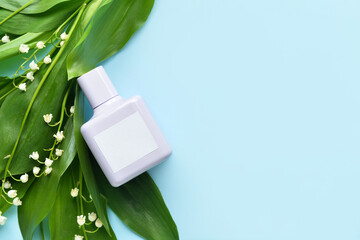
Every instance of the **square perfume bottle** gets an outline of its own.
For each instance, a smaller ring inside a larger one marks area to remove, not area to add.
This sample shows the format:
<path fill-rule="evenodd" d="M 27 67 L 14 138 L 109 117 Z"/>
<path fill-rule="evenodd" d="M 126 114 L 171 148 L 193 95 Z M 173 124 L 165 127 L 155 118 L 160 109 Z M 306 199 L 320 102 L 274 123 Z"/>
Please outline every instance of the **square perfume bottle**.
<path fill-rule="evenodd" d="M 108 180 L 112 186 L 116 187 L 121 185 L 151 168 L 164 160 L 170 155 L 172 151 L 162 132 L 149 111 L 143 99 L 139 96 L 135 96 L 128 99 L 124 99 L 120 97 L 104 69 L 101 66 L 94 69 L 78 78 L 78 83 L 88 99 L 94 111 L 92 118 L 81 127 L 81 132 L 86 142 Z"/>

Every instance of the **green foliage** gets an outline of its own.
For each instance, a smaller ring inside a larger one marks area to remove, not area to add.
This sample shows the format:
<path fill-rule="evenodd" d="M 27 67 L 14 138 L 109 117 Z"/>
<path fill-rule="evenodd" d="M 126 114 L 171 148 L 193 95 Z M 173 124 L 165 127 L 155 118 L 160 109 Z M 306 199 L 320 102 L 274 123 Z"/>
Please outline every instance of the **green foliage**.
<path fill-rule="evenodd" d="M 123 0 L 121 1 L 105 1 L 94 15 L 93 19 L 75 49 L 70 54 L 68 58 L 67 64 L 69 79 L 82 75 L 95 67 L 100 62 L 106 59 L 116 53 L 123 47 L 133 34 L 136 31 L 142 26 L 148 17 L 154 4 L 154 0 Z"/>
<path fill-rule="evenodd" d="M 20 12 L 23 14 L 33 14 L 40 13 L 44 12 L 57 5 L 62 3 L 71 2 L 74 4 L 80 4 L 84 1 L 80 0 L 50 0 L 52 1 L 46 0 L 47 1 L 42 0 L 39 0 L 35 1 L 23 10 Z M 30 1 L 28 0 L 3 0 L 1 1 L 0 2 L 0 7 L 11 11 L 15 11 L 20 8 L 28 2 Z"/>
<path fill-rule="evenodd" d="M 57 160 L 55 160 L 52 166 L 53 170 L 48 176 L 44 176 L 36 179 L 35 180 L 23 199 L 23 205 L 19 208 L 18 213 L 19 223 L 23 238 L 31 240 L 35 229 L 41 223 L 51 210 L 56 198 L 57 187 L 61 177 L 74 159 L 76 153 L 72 119 L 69 119 L 64 129 L 65 135 L 66 137 L 60 146 L 61 149 L 67 149 L 61 157 Z"/>
<path fill-rule="evenodd" d="M 60 25 L 81 5 L 77 2 L 74 3 L 70 2 L 65 2 L 60 4 L 59 4 L 54 7 L 43 13 L 37 14 L 31 14 L 33 15 L 19 13 L 10 19 L 0 26 L 0 30 L 1 30 L 7 33 L 11 33 L 21 35 L 30 32 L 44 32 L 52 30 L 56 28 Z M 9 16 L 13 12 L 8 10 L 0 8 L 0 19 L 4 19 Z"/>
<path fill-rule="evenodd" d="M 108 182 L 97 165 L 80 132 L 80 128 L 84 121 L 84 98 L 73 78 L 90 70 L 120 50 L 130 38 L 144 23 L 148 17 L 155 0 L 4 0 L 0 2 L 0 37 L 5 33 L 11 36 L 11 42 L 0 45 L 0 64 L 19 57 L 19 44 L 28 44 L 31 49 L 28 54 L 20 54 L 22 58 L 26 57 L 25 73 L 21 70 L 11 77 L 0 74 L 0 168 L 0 179 L 9 180 L 23 202 L 18 211 L 19 225 L 24 239 L 32 239 L 34 231 L 49 214 L 50 239 L 74 239 L 75 234 L 84 236 L 86 240 L 99 239 L 117 239 L 107 217 L 107 206 L 111 207 L 116 214 L 133 230 L 146 239 L 179 239 L 177 228 L 156 185 L 148 174 L 144 174 L 118 188 L 112 187 Z M 32 171 L 34 166 L 45 167 L 41 161 L 53 154 L 44 150 L 58 148 L 65 150 L 60 158 L 53 158 L 52 173 L 35 177 Z M 38 41 L 48 41 L 47 46 L 53 44 L 55 48 L 42 50 L 44 54 L 51 54 L 52 64 L 45 65 L 34 48 Z M 89 222 L 79 228 L 76 216 L 83 215 L 87 216 L 90 212 L 95 212 L 104 225 L 98 229 L 94 224 Z M 34 73 L 35 80 L 31 82 L 25 77 L 32 59 L 39 63 L 40 69 Z M 4 197 L 6 190 L 3 183 L 0 195 L 0 211 L 4 212 L 11 206 L 9 197 Z M 64 129 L 65 138 L 58 146 L 53 134 Z M 43 115 L 50 113 L 53 115 L 52 126 L 44 122 Z M 61 47 L 59 36 L 64 29 L 69 36 Z M 33 151 L 38 151 L 40 155 L 40 162 L 28 158 Z M 25 173 L 29 174 L 29 180 L 25 183 L 19 182 L 19 176 Z M 70 196 L 71 188 L 79 187 L 79 196 L 75 197 Z M 27 82 L 27 92 L 21 91 L 15 86 Z M 69 109 L 75 103 L 75 115 L 68 115 Z"/>

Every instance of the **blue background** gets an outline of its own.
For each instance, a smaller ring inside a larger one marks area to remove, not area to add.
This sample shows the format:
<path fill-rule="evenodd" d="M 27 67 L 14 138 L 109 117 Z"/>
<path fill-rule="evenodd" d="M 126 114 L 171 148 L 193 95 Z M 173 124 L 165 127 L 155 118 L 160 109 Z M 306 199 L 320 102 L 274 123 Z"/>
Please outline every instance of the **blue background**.
<path fill-rule="evenodd" d="M 122 50 L 103 64 L 123 98 L 138 94 L 143 96 L 174 150 L 172 157 L 150 171 L 161 191 L 178 227 L 181 239 L 188 240 L 228 239 L 251 240 L 340 240 L 351 240 L 360 239 L 360 111 L 360 58 L 360 2 L 355 0 L 254 0 L 250 1 L 240 0 L 191 0 L 175 1 L 157 0 L 149 20 Z M 0 239 L 21 239 L 17 224 L 16 209 L 12 208 L 7 214 L 10 222 L 0 232 Z M 119 239 L 140 239 L 110 213 L 111 221 Z"/>

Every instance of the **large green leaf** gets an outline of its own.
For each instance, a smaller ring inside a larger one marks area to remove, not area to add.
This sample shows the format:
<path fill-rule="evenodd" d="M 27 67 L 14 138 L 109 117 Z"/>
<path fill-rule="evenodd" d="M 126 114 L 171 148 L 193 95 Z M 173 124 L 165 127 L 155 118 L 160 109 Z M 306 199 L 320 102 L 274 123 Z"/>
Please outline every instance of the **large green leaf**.
<path fill-rule="evenodd" d="M 179 237 L 176 225 L 169 212 L 158 188 L 150 176 L 146 173 L 141 175 L 127 183 L 117 188 L 112 187 L 101 171 L 98 166 L 96 176 L 102 187 L 101 190 L 108 200 L 108 204 L 124 223 L 137 233 L 146 239 L 151 240 L 168 240 L 179 239 Z"/>
<path fill-rule="evenodd" d="M 78 187 L 79 167 L 78 159 L 76 159 L 71 166 L 63 176 L 59 185 L 55 202 L 51 211 L 49 218 L 50 232 L 52 240 L 74 239 L 75 234 L 83 236 L 84 234 L 77 224 L 77 216 L 81 215 L 80 208 L 80 195 L 76 198 L 71 197 L 70 193 L 72 188 Z M 92 239 L 96 240 L 100 239 L 105 240 L 116 240 L 116 236 L 111 228 L 110 229 L 112 236 L 109 236 L 104 227 L 95 233 L 87 233 L 87 239 L 92 240 Z M 95 212 L 96 214 L 96 209 L 93 203 L 86 202 L 83 199 L 83 214 L 88 218 L 88 213 Z M 84 183 L 83 183 L 83 196 L 89 199 L 89 194 Z M 89 225 L 85 225 L 86 230 L 92 231 L 96 229 L 95 225 L 93 223 Z"/>
<path fill-rule="evenodd" d="M 36 0 L 20 12 L 23 14 L 34 14 L 44 12 L 60 3 L 67 2 L 71 2 L 75 4 L 82 2 L 84 1 L 82 0 Z M 29 2 L 29 0 L 3 0 L 1 1 L 0 2 L 0 7 L 4 8 L 8 10 L 15 11 L 23 6 Z"/>
<path fill-rule="evenodd" d="M 76 186 L 75 180 L 75 176 L 78 175 L 78 171 L 75 167 L 76 163 L 75 160 L 62 177 L 57 191 L 56 198 L 55 202 L 51 210 L 49 217 L 49 222 L 51 239 L 55 240 L 74 239 L 75 234 L 79 235 L 83 235 L 81 230 L 78 226 L 76 219 L 76 216 L 78 216 L 77 200 L 70 195 L 71 189 Z"/>
<path fill-rule="evenodd" d="M 19 174 L 31 170 L 36 165 L 36 161 L 27 161 L 29 154 L 34 151 L 39 151 L 40 156 L 43 160 L 45 155 L 42 155 L 41 149 L 51 147 L 50 143 L 53 139 L 53 135 L 57 130 L 48 126 L 43 120 L 43 114 L 53 113 L 54 121 L 58 122 L 62 99 L 68 87 L 67 75 L 65 63 L 65 59 L 81 37 L 82 29 L 79 23 L 74 29 L 74 31 L 67 44 L 64 51 L 47 78 L 33 105 L 21 136 L 20 141 L 12 161 L 10 168 L 11 172 L 15 174 Z M 36 73 L 34 82 L 29 85 L 26 93 L 17 90 L 11 93 L 5 100 L 0 109 L 0 136 L 4 136 L 0 138 L 0 156 L 6 156 L 11 153 L 13 147 L 19 132 L 24 116 L 26 110 L 38 84 L 47 68 L 43 68 Z M 3 175 L 6 163 L 6 161 L 0 161 L 0 180 Z"/>
<path fill-rule="evenodd" d="M 81 134 L 80 129 L 81 126 L 84 122 L 84 96 L 82 92 L 81 93 L 78 84 L 77 88 L 75 100 L 74 128 L 74 131 L 77 151 L 81 168 L 83 173 L 85 182 L 92 197 L 99 217 L 103 223 L 106 230 L 111 234 L 109 222 L 107 220 L 106 203 L 105 199 L 100 196 L 100 186 L 96 180 L 93 168 L 90 161 L 90 151 L 85 142 Z"/>
<path fill-rule="evenodd" d="M 64 150 L 63 155 L 57 160 L 52 165 L 53 170 L 50 175 L 43 176 L 35 180 L 23 199 L 23 204 L 18 211 L 19 224 L 24 239 L 31 239 L 35 229 L 49 213 L 55 201 L 57 188 L 59 182 L 61 177 L 74 159 L 76 153 L 75 142 L 73 131 L 73 120 L 69 118 L 64 129 L 65 138 L 59 148 Z"/>
<path fill-rule="evenodd" d="M 4 24 L 0 25 L 0 30 L 1 30 L 7 33 L 11 33 L 20 35 L 29 32 L 44 32 L 55 29 L 63 23 L 80 5 L 77 1 L 74 5 L 74 3 L 70 2 L 65 2 L 55 6 L 55 7 L 43 13 L 32 15 L 23 14 L 19 13 L 14 16 L 5 22 Z M 4 19 L 9 16 L 12 12 L 8 10 L 2 9 L 0 7 L 0 19 Z"/>
<path fill-rule="evenodd" d="M 19 46 L 22 44 L 28 44 L 30 48 L 34 48 L 37 42 L 40 41 L 44 41 L 48 39 L 51 36 L 52 32 L 41 32 L 39 33 L 27 33 L 17 38 L 12 40 L 8 43 L 1 45 L 0 46 L 0 61 L 7 59 L 10 57 L 17 55 L 19 52 Z"/>
<path fill-rule="evenodd" d="M 141 27 L 148 17 L 154 4 L 154 0 L 124 0 L 120 1 L 104 2 L 95 14 L 92 21 L 90 23 L 91 28 L 87 29 L 78 45 L 69 56 L 68 59 L 67 64 L 69 79 L 82 75 L 95 67 L 102 61 L 119 51 L 131 37 L 135 31 Z"/>
<path fill-rule="evenodd" d="M 52 135 L 56 132 L 56 128 L 49 127 L 43 120 L 43 114 L 52 113 L 56 122 L 59 118 L 62 98 L 68 86 L 66 71 L 64 64 L 62 67 L 57 65 L 53 70 L 44 84 L 37 98 L 34 103 L 23 131 L 16 151 L 11 164 L 10 169 L 13 174 L 18 174 L 30 171 L 37 163 L 29 159 L 29 155 L 34 151 L 38 151 L 42 159 L 46 158 L 42 149 L 51 147 L 51 143 L 53 139 Z M 6 156 L 11 153 L 19 133 L 20 129 L 26 110 L 42 76 L 46 68 L 36 73 L 34 82 L 28 85 L 26 93 L 17 89 L 7 96 L 0 109 L 0 140 L 0 156 Z M 0 161 L 0 179 L 3 175 L 7 161 Z"/>

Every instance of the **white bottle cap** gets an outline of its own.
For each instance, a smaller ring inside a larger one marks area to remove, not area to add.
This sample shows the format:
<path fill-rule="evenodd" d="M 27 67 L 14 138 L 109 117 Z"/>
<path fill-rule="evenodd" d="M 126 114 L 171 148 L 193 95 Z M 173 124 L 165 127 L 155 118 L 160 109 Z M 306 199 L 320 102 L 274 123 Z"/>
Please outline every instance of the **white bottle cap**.
<path fill-rule="evenodd" d="M 112 98 L 118 95 L 116 90 L 108 76 L 102 66 L 96 68 L 79 77 L 77 81 L 85 94 L 89 102 L 93 109 Z"/>

